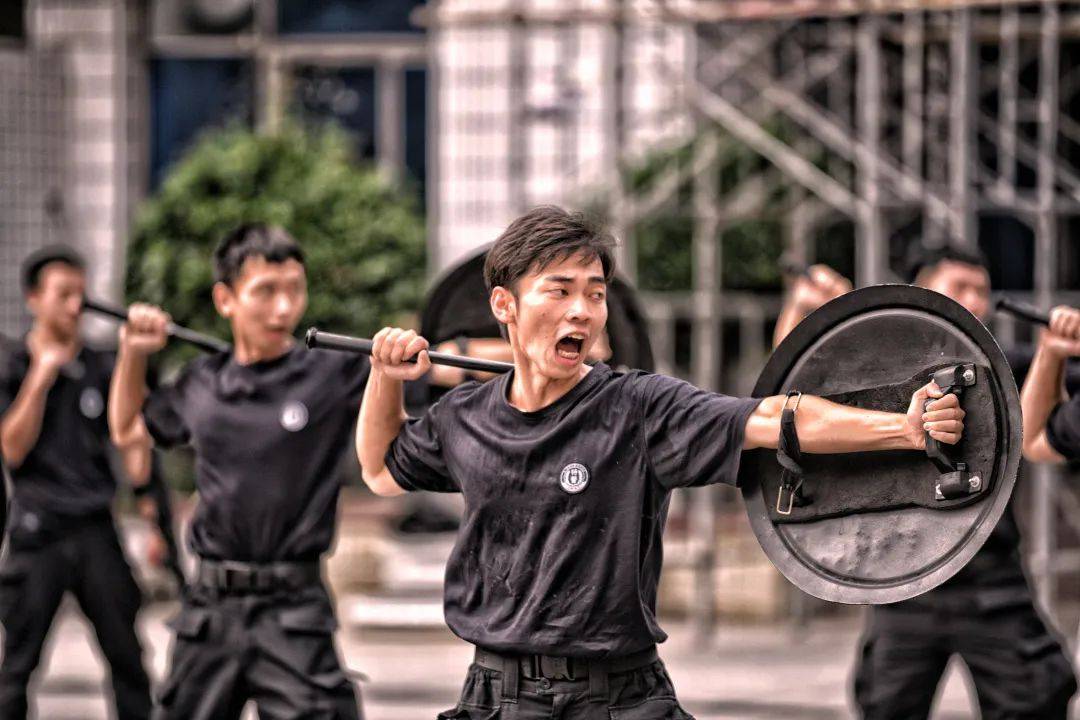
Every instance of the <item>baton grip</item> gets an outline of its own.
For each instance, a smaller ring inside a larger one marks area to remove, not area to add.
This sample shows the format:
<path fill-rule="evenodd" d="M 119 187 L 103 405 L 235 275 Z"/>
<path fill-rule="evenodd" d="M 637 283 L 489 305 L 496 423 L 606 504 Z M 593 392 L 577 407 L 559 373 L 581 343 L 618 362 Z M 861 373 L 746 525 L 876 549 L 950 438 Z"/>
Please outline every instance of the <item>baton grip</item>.
<path fill-rule="evenodd" d="M 306 332 L 306 344 L 309 349 L 326 349 L 363 354 L 370 356 L 372 352 L 373 340 L 325 332 L 313 327 Z M 429 350 L 428 355 L 432 363 L 473 371 L 500 374 L 510 371 L 514 366 L 510 363 L 466 357 Z M 415 356 L 405 361 L 415 363 Z"/>
<path fill-rule="evenodd" d="M 205 351 L 213 353 L 220 352 L 228 352 L 230 348 L 229 344 L 219 339 L 170 322 L 167 327 L 167 334 L 171 337 L 187 342 Z M 84 309 L 124 322 L 128 320 L 128 312 L 127 308 L 98 300 L 84 297 L 83 304 Z"/>
<path fill-rule="evenodd" d="M 1008 297 L 1002 297 L 997 301 L 996 308 L 998 311 L 1007 313 L 1029 322 L 1048 326 L 1050 321 L 1049 314 L 1032 305 L 1014 300 Z"/>

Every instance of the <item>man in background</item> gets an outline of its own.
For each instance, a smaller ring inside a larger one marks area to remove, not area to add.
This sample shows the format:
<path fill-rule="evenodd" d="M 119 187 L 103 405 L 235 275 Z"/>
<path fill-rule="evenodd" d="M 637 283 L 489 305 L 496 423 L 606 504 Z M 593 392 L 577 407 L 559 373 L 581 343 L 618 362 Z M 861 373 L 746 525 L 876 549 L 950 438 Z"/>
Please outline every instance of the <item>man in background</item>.
<path fill-rule="evenodd" d="M 78 329 L 86 281 L 84 260 L 68 247 L 45 248 L 26 259 L 23 268 L 23 290 L 34 324 L 22 341 L 9 343 L 0 357 L 0 447 L 13 484 L 6 553 L 0 566 L 0 621 L 4 629 L 3 659 L 0 668 L 0 719 L 25 718 L 28 712 L 27 689 L 55 614 L 65 593 L 72 593 L 92 626 L 109 667 L 117 717 L 121 720 L 148 718 L 151 706 L 149 680 L 142 662 L 142 648 L 134 626 L 142 597 L 120 545 L 111 510 L 117 483 L 110 461 L 110 449 L 105 405 L 113 363 L 112 355 L 84 346 Z M 153 502 L 137 487 L 141 505 L 154 514 Z"/>
<path fill-rule="evenodd" d="M 1059 642 L 1035 607 L 1032 590 L 1023 567 L 1020 550 L 1021 537 L 1011 502 L 995 529 L 975 557 L 956 576 L 934 590 L 913 599 L 870 609 L 854 678 L 855 702 L 866 720 L 928 718 L 938 684 L 952 655 L 959 655 L 969 669 L 984 720 L 999 718 L 1065 718 L 1076 683 L 1073 669 Z M 989 273 L 986 259 L 977 252 L 949 247 L 917 254 L 909 270 L 910 283 L 946 295 L 984 322 L 991 310 Z M 828 267 L 817 264 L 795 279 L 777 325 L 774 343 L 778 344 L 805 316 L 824 303 L 852 289 L 850 282 Z M 1033 355 L 1029 348 L 1004 348 L 1019 385 Z"/>

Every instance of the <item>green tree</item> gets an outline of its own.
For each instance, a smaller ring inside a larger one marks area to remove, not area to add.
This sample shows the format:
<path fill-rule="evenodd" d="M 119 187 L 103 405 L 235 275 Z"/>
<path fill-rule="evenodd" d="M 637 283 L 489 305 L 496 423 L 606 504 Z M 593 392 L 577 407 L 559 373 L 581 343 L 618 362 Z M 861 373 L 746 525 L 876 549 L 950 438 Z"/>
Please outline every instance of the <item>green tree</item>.
<path fill-rule="evenodd" d="M 237 125 L 205 134 L 168 174 L 159 192 L 143 205 L 128 252 L 126 291 L 129 301 L 142 300 L 164 306 L 178 323 L 227 339 L 228 325 L 216 314 L 211 300 L 213 248 L 224 234 L 243 223 L 262 222 L 283 226 L 299 241 L 306 255 L 310 304 L 303 323 L 344 333 L 367 335 L 404 312 L 419 309 L 425 276 L 425 231 L 415 192 L 386 183 L 372 168 L 356 164 L 349 136 L 336 127 L 307 128 L 290 124 L 275 134 L 258 134 Z M 163 362 L 173 366 L 194 354 L 194 349 L 171 343 Z"/>

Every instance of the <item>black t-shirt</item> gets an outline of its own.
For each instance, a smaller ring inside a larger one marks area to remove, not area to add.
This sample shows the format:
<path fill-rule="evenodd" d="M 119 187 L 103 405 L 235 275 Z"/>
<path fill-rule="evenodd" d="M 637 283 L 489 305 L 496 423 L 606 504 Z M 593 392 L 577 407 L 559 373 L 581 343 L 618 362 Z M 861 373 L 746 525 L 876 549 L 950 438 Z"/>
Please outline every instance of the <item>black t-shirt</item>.
<path fill-rule="evenodd" d="M 520 412 L 506 400 L 512 373 L 484 384 L 468 383 L 452 390 L 422 416 L 407 423 L 387 453 L 387 467 L 403 489 L 462 493 L 466 504 L 463 521 L 445 573 L 445 614 L 449 627 L 464 640 L 498 651 L 592 658 L 625 655 L 666 639 L 654 616 L 662 556 L 661 537 L 672 488 L 736 482 L 746 421 L 760 400 L 735 398 L 709 393 L 672 378 L 639 372 L 619 373 L 600 363 L 565 396 L 537 412 Z"/>
<path fill-rule="evenodd" d="M 196 554 L 211 559 L 261 562 L 316 559 L 328 549 L 333 535 L 340 482 L 336 468 L 347 448 L 369 368 L 366 358 L 356 355 L 296 347 L 277 359 L 240 366 L 227 352 L 192 360 L 175 382 L 151 393 L 142 412 L 158 446 L 191 445 L 195 453 L 195 482 L 200 498 L 190 529 L 190 546 Z"/>
<path fill-rule="evenodd" d="M 1080 458 L 1080 394 L 1074 394 L 1069 400 L 1058 404 L 1052 411 L 1047 422 L 1046 431 L 1048 443 L 1053 449 L 1066 458 L 1074 460 Z"/>
<path fill-rule="evenodd" d="M 109 434 L 105 409 L 114 357 L 110 354 L 84 346 L 76 358 L 62 367 L 46 398 L 46 407 L 38 440 L 20 465 L 9 470 L 13 485 L 12 501 L 23 511 L 47 516 L 80 517 L 109 511 L 114 496 L 117 482 L 110 465 Z M 0 416 L 7 413 L 14 401 L 29 369 L 30 358 L 24 344 L 11 342 L 3 349 L 0 361 Z"/>

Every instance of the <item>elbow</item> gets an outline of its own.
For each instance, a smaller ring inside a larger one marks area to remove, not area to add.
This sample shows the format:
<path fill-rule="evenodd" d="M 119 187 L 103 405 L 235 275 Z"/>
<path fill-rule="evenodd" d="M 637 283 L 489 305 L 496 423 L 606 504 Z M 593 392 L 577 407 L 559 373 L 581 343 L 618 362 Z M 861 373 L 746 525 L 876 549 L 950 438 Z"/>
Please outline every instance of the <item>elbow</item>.
<path fill-rule="evenodd" d="M 151 445 L 149 434 L 141 423 L 133 422 L 125 425 L 110 423 L 110 439 L 113 445 L 120 451 L 138 450 L 144 448 L 149 451 Z"/>
<path fill-rule="evenodd" d="M 1023 444 L 1023 455 L 1026 460 L 1033 463 L 1045 463 L 1058 464 L 1064 462 L 1065 458 L 1058 453 L 1049 443 L 1046 437 L 1045 430 L 1037 433 L 1025 434 L 1025 438 Z"/>
<path fill-rule="evenodd" d="M 18 447 L 18 444 L 11 438 L 6 431 L 0 434 L 0 456 L 2 456 L 4 463 L 9 470 L 13 470 L 20 467 L 28 453 L 27 449 Z"/>
<path fill-rule="evenodd" d="M 381 497 L 390 497 L 400 495 L 404 492 L 394 479 L 388 470 L 384 467 L 379 473 L 370 473 L 362 470 L 362 477 L 365 483 L 374 494 Z"/>

